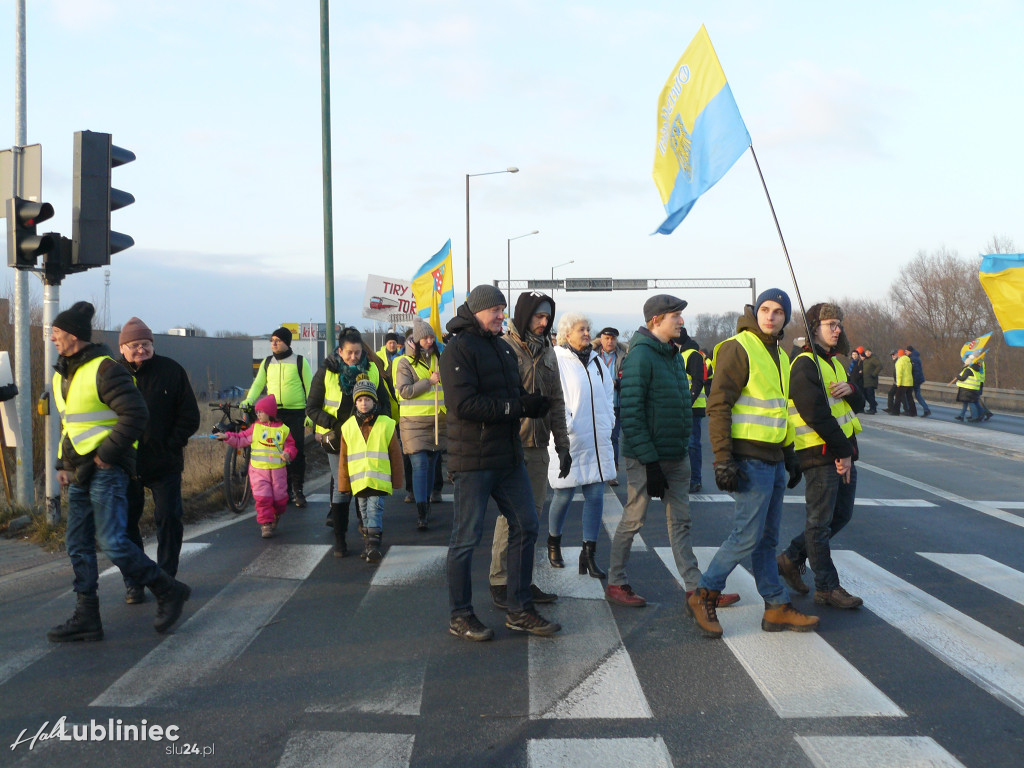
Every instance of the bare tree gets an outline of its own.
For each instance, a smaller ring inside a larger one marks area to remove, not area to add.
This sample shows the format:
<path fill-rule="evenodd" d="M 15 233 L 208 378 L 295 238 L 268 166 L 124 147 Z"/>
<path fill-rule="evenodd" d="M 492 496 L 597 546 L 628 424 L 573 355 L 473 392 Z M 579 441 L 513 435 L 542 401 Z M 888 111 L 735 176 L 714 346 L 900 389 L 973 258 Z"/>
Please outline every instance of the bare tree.
<path fill-rule="evenodd" d="M 694 329 L 690 335 L 697 340 L 701 347 L 710 351 L 718 344 L 736 333 L 737 324 L 740 314 L 736 312 L 725 312 L 717 314 L 703 313 L 696 315 L 694 322 Z"/>

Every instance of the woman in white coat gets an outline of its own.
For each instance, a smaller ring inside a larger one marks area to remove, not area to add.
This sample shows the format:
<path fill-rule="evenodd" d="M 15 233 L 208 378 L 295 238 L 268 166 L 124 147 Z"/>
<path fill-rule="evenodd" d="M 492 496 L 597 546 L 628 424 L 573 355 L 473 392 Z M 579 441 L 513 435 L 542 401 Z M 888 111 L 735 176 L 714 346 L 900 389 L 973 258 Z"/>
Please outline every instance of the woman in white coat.
<path fill-rule="evenodd" d="M 565 411 L 572 461 L 570 472 L 565 478 L 559 478 L 559 462 L 552 443 L 548 445 L 551 459 L 548 479 L 553 495 L 549 510 L 549 532 L 551 536 L 561 537 L 567 512 L 577 487 L 582 488 L 584 500 L 582 521 L 583 527 L 583 544 L 579 564 L 579 574 L 587 573 L 594 578 L 605 578 L 606 574 L 597 567 L 595 560 L 596 541 L 600 530 L 603 511 L 604 484 L 615 477 L 614 453 L 611 438 L 614 423 L 613 382 L 591 345 L 590 319 L 579 313 L 568 313 L 561 316 L 558 325 L 558 344 L 555 349 L 565 404 Z"/>

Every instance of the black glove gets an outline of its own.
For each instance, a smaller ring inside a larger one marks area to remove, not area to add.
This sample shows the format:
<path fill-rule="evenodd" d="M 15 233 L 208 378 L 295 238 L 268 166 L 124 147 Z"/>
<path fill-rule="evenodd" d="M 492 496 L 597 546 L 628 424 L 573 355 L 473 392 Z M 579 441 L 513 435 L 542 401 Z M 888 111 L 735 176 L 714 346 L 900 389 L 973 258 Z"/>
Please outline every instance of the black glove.
<path fill-rule="evenodd" d="M 669 485 L 658 460 L 644 465 L 646 471 L 647 481 L 647 493 L 652 498 L 662 498 L 665 494 Z"/>
<path fill-rule="evenodd" d="M 572 463 L 572 457 L 567 449 L 563 449 L 557 452 L 559 460 L 559 470 L 558 478 L 561 479 L 567 477 L 570 471 Z"/>
<path fill-rule="evenodd" d="M 18 387 L 13 383 L 0 387 L 0 402 L 9 400 L 18 395 Z"/>
<path fill-rule="evenodd" d="M 802 477 L 802 472 L 799 459 L 794 452 L 785 456 L 785 466 L 789 476 L 789 480 L 787 484 L 787 488 L 792 489 L 798 485 Z"/>
<path fill-rule="evenodd" d="M 730 492 L 734 492 L 738 491 L 740 483 L 746 479 L 746 475 L 740 467 L 732 458 L 722 462 L 716 462 L 714 466 L 715 472 L 715 481 L 718 488 L 723 491 Z"/>
<path fill-rule="evenodd" d="M 540 418 L 544 416 L 550 408 L 550 399 L 539 393 L 533 393 L 522 396 L 519 401 L 522 408 L 522 416 L 528 418 Z"/>

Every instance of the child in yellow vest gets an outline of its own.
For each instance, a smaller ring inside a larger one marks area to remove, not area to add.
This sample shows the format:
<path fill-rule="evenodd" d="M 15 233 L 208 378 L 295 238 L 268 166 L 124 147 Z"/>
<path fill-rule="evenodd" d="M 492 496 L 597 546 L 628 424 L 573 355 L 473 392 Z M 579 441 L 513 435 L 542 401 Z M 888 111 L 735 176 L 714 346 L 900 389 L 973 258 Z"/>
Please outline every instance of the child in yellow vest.
<path fill-rule="evenodd" d="M 252 446 L 248 473 L 257 512 L 257 522 L 260 526 L 263 539 L 274 536 L 278 519 L 287 507 L 288 500 L 287 483 L 287 465 L 296 457 L 297 449 L 288 427 L 278 420 L 276 397 L 268 395 L 255 402 L 255 412 L 258 421 L 242 432 L 228 432 L 218 435 L 218 439 L 223 440 L 233 447 Z"/>
<path fill-rule="evenodd" d="M 383 497 L 391 495 L 395 487 L 401 487 L 404 482 L 402 454 L 395 431 L 396 421 L 386 416 L 377 414 L 377 389 L 365 376 L 361 375 L 353 386 L 354 414 L 342 424 L 339 457 L 338 491 L 351 494 L 356 499 L 360 522 L 360 531 L 364 539 L 364 550 L 360 556 L 371 565 L 381 562 Z"/>

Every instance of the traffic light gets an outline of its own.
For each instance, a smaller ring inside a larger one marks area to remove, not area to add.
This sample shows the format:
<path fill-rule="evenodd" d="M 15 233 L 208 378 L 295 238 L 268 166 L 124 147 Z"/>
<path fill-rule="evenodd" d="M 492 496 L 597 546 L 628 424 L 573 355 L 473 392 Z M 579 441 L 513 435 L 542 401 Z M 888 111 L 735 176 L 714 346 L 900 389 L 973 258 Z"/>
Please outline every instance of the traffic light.
<path fill-rule="evenodd" d="M 7 199 L 6 215 L 8 223 L 7 248 L 8 254 L 8 266 L 20 269 L 31 269 L 35 267 L 37 258 L 50 252 L 57 243 L 51 234 L 38 235 L 36 231 L 36 225 L 51 218 L 55 214 L 51 204 L 34 202 L 17 197 Z"/>
<path fill-rule="evenodd" d="M 74 159 L 72 233 L 72 264 L 88 267 L 110 264 L 110 255 L 126 249 L 135 244 L 130 236 L 110 230 L 110 212 L 125 207 L 135 202 L 135 198 L 129 193 L 111 187 L 111 168 L 135 161 L 135 155 L 131 151 L 112 145 L 110 134 L 81 131 L 74 134 Z"/>

